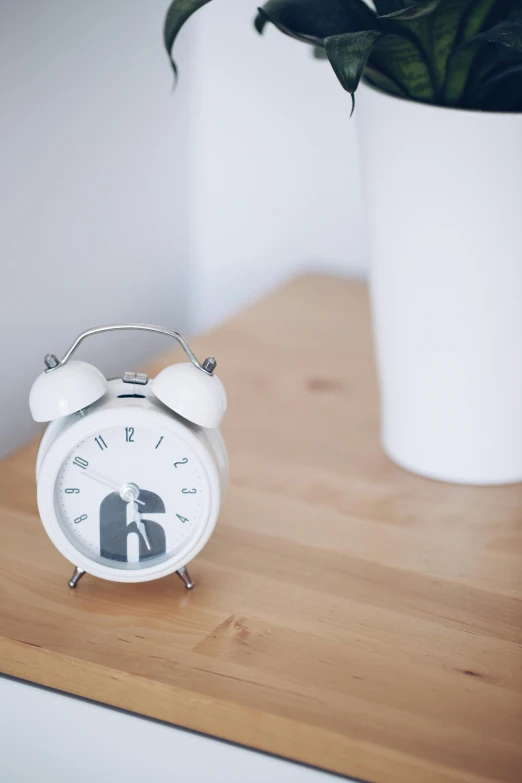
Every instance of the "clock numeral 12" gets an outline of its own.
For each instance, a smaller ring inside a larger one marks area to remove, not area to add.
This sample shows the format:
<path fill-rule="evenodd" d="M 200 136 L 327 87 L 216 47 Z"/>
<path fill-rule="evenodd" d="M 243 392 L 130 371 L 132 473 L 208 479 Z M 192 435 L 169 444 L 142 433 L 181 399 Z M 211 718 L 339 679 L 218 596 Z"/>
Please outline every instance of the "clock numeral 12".
<path fill-rule="evenodd" d="M 126 442 L 134 442 L 134 435 L 135 431 L 133 427 L 127 427 L 125 428 L 126 438 Z"/>

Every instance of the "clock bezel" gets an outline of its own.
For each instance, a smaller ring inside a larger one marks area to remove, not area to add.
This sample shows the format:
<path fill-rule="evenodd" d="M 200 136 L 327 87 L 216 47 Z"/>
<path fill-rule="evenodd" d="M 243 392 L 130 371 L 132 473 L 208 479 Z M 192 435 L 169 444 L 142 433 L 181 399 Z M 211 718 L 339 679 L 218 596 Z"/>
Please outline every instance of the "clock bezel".
<path fill-rule="evenodd" d="M 39 468 L 37 496 L 40 515 L 44 527 L 52 543 L 69 562 L 87 573 L 110 581 L 133 583 L 151 581 L 174 573 L 194 559 L 208 541 L 216 525 L 220 507 L 221 493 L 219 472 L 211 453 L 198 436 L 192 425 L 184 423 L 181 419 L 146 400 L 142 402 L 126 400 L 124 404 L 118 404 L 117 398 L 85 412 L 83 416 L 75 414 L 76 419 L 58 433 L 48 448 Z M 164 430 L 186 442 L 198 459 L 209 489 L 203 498 L 199 535 L 189 540 L 183 549 L 159 563 L 141 568 L 126 570 L 92 560 L 80 551 L 67 536 L 58 519 L 55 506 L 55 487 L 60 469 L 72 450 L 84 440 L 107 427 L 125 426 L 128 421 L 130 407 L 135 424 L 152 430 Z"/>

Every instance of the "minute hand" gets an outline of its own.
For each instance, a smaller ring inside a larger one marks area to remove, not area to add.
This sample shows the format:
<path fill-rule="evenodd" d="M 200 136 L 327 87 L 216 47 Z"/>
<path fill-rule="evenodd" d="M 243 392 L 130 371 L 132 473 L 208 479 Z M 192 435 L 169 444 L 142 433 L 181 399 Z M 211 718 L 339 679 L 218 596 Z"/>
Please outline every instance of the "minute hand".
<path fill-rule="evenodd" d="M 114 491 L 120 493 L 122 489 L 127 485 L 122 482 L 117 482 L 94 471 L 90 470 L 91 471 L 85 471 L 84 475 L 110 488 Z M 135 498 L 134 502 L 139 503 L 137 504 L 145 505 L 145 502 Z"/>

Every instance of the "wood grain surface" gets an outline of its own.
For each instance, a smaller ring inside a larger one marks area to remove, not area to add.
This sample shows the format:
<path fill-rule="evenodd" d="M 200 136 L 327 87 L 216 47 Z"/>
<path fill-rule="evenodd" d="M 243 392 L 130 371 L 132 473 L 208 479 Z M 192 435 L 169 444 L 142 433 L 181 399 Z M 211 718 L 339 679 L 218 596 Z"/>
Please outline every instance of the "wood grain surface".
<path fill-rule="evenodd" d="M 474 488 L 445 485 L 412 476 L 390 463 L 379 449 L 377 401 L 365 286 L 330 278 L 309 276 L 297 279 L 215 331 L 194 342 L 199 355 L 215 354 L 230 397 L 224 429 L 231 455 L 231 487 L 216 532 L 191 569 L 197 589 L 187 594 L 176 576 L 140 585 L 116 584 L 86 576 L 75 592 L 66 587 L 72 569 L 47 540 L 36 511 L 34 473 L 35 443 L 8 458 L 0 467 L 0 668 L 4 673 L 375 783 L 520 782 L 522 778 L 522 487 Z"/>

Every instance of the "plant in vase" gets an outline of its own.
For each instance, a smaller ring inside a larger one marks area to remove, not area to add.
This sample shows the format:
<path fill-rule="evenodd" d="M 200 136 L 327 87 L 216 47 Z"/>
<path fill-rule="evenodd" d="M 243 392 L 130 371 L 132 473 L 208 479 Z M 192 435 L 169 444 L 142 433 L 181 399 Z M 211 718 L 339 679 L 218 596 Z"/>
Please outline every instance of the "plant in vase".
<path fill-rule="evenodd" d="M 340 82 L 357 104 L 370 248 L 370 284 L 382 406 L 382 440 L 385 451 L 400 464 L 416 472 L 439 479 L 469 483 L 502 483 L 522 480 L 522 231 L 519 226 L 522 201 L 522 0 L 376 0 L 374 9 L 361 0 L 269 0 L 257 13 L 254 26 L 262 33 L 268 22 L 289 35 L 323 50 Z M 174 0 L 168 11 L 163 33 L 173 68 L 172 50 L 177 34 L 190 15 L 211 0 Z"/>

